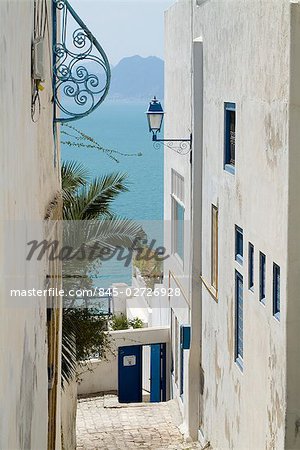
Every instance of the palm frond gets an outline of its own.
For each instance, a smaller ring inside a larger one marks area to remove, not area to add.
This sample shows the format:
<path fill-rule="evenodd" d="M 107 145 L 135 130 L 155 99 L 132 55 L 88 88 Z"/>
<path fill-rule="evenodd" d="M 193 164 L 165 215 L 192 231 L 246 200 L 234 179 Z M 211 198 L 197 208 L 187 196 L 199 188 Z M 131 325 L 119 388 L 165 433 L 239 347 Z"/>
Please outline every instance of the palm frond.
<path fill-rule="evenodd" d="M 128 191 L 128 187 L 125 181 L 127 177 L 127 174 L 117 172 L 94 179 L 89 185 L 85 185 L 76 192 L 76 196 L 72 196 L 72 201 L 65 201 L 63 215 L 65 220 L 92 220 L 97 218 L 102 215 L 103 216 L 108 217 L 112 214 L 110 210 L 110 206 L 114 199 L 122 192 Z"/>
<path fill-rule="evenodd" d="M 113 215 L 108 219 L 101 218 L 93 221 L 69 221 L 64 223 L 63 236 L 64 245 L 74 250 L 69 254 L 64 266 L 64 272 L 69 271 L 76 273 L 85 272 L 86 265 L 98 259 L 103 249 L 113 251 L 118 247 L 125 249 L 131 248 L 141 242 L 146 236 L 140 224 L 134 221 Z M 96 248 L 95 252 L 91 251 Z"/>
<path fill-rule="evenodd" d="M 73 161 L 63 163 L 61 172 L 62 178 L 63 216 L 64 221 L 63 232 L 63 244 L 73 249 L 68 261 L 63 261 L 63 275 L 67 280 L 69 274 L 82 282 L 79 276 L 87 274 L 91 264 L 99 259 L 99 252 L 89 252 L 89 257 L 72 260 L 72 256 L 76 255 L 82 247 L 87 252 L 97 246 L 97 250 L 106 249 L 113 251 L 116 247 L 129 248 L 145 235 L 140 225 L 133 221 L 119 217 L 113 214 L 110 208 L 113 201 L 121 192 L 125 192 L 129 189 L 126 180 L 128 175 L 121 173 L 114 173 L 97 178 L 88 183 L 88 173 L 82 164 Z M 88 312 L 78 313 L 72 313 L 68 308 L 64 308 L 63 315 L 62 358 L 62 383 L 69 383 L 76 374 L 78 359 L 83 357 L 88 357 L 96 352 L 100 355 L 108 347 L 102 321 L 91 318 Z M 87 331 L 94 325 L 93 331 L 90 337 L 86 339 Z M 80 133 L 80 138 L 86 139 L 90 137 Z M 85 284 L 89 282 L 89 278 L 84 277 Z M 83 349 L 83 353 L 78 352 L 78 346 Z M 70 279 L 70 283 L 74 283 L 74 279 Z"/>
<path fill-rule="evenodd" d="M 62 383 L 63 388 L 65 383 L 67 384 L 73 379 L 76 374 L 77 365 L 76 354 L 76 325 L 69 314 L 67 309 L 63 309 L 62 332 L 62 365 L 61 369 Z"/>
<path fill-rule="evenodd" d="M 61 168 L 62 188 L 63 194 L 65 193 L 70 194 L 76 191 L 79 187 L 84 186 L 87 182 L 87 178 L 89 174 L 88 170 L 87 170 L 83 164 L 75 161 L 63 161 Z"/>

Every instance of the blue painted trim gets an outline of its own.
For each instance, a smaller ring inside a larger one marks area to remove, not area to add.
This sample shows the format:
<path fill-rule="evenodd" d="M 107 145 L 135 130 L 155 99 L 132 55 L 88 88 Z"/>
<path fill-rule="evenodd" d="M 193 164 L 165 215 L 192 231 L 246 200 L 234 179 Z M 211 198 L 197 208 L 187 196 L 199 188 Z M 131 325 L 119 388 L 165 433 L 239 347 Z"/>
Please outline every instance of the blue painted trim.
<path fill-rule="evenodd" d="M 259 298 L 260 302 L 264 305 L 266 304 L 266 255 L 260 251 L 259 256 Z"/>
<path fill-rule="evenodd" d="M 254 246 L 253 244 L 249 242 L 248 247 L 248 289 L 252 292 L 254 292 Z"/>
<path fill-rule="evenodd" d="M 143 350 L 141 345 L 135 345 L 131 346 L 123 346 L 118 348 L 118 397 L 120 403 L 133 403 L 142 402 L 142 352 Z M 135 364 L 131 365 L 124 365 L 124 357 L 131 356 L 135 357 Z"/>
<path fill-rule="evenodd" d="M 161 382 L 161 392 L 162 394 L 161 401 L 165 402 L 166 400 L 166 380 L 167 376 L 166 365 L 166 344 L 164 343 L 165 344 L 161 344 L 161 365 L 162 363 L 161 371 L 162 375 Z"/>
<path fill-rule="evenodd" d="M 236 269 L 235 274 L 235 360 L 243 369 L 243 348 L 244 318 L 244 295 L 243 288 L 244 286 L 243 281 L 243 277 Z M 242 284 L 242 296 L 240 299 L 239 292 L 239 282 L 243 283 Z M 242 308 L 242 321 L 240 324 L 239 317 L 239 313 Z M 240 353 L 239 342 L 243 343 L 242 344 L 241 352 Z"/>
<path fill-rule="evenodd" d="M 181 336 L 182 340 L 181 343 L 182 347 L 184 350 L 188 350 L 190 349 L 191 331 L 191 326 L 189 325 L 181 325 L 182 333 L 181 331 Z"/>
<path fill-rule="evenodd" d="M 280 292 L 280 267 L 275 263 L 273 263 L 273 313 L 274 317 L 278 320 L 280 320 Z"/>
<path fill-rule="evenodd" d="M 109 62 L 107 57 L 103 49 L 97 40 L 71 6 L 68 0 L 53 0 L 53 93 L 55 109 L 54 121 L 63 123 L 77 120 L 86 116 L 92 112 L 103 102 L 107 95 L 110 87 L 111 73 Z M 68 36 L 67 24 L 69 15 L 71 15 L 74 21 L 78 24 L 79 28 L 75 29 L 72 35 Z M 101 76 L 98 72 L 90 73 L 88 69 L 90 67 L 85 65 L 85 61 L 92 62 L 98 65 L 96 70 L 104 72 L 104 84 Z M 57 12 L 62 11 L 62 19 L 59 36 L 57 34 Z M 63 113 L 63 117 L 57 117 L 57 108 Z M 65 99 L 73 102 L 72 107 Z M 68 48 L 72 40 L 73 47 Z M 82 108 L 79 112 L 73 108 Z M 86 50 L 86 42 L 90 43 Z"/>
<path fill-rule="evenodd" d="M 150 374 L 150 402 L 157 402 L 166 401 L 166 344 L 151 344 Z"/>
<path fill-rule="evenodd" d="M 151 344 L 150 349 L 151 347 L 150 370 L 150 403 L 157 402 L 161 402 L 161 353 L 160 344 Z"/>
<path fill-rule="evenodd" d="M 242 267 L 243 263 L 243 252 L 244 254 L 243 247 L 244 242 L 243 239 L 243 229 L 236 225 L 235 226 L 235 259 Z M 239 252 L 239 239 L 241 239 L 242 253 Z"/>
<path fill-rule="evenodd" d="M 235 166 L 231 164 L 230 163 L 230 139 L 229 135 L 230 131 L 230 114 L 226 114 L 229 112 L 236 112 L 236 104 L 231 102 L 225 102 L 224 105 L 224 170 L 232 174 L 235 174 Z"/>
<path fill-rule="evenodd" d="M 54 167 L 56 167 L 57 163 L 57 137 L 56 116 L 56 104 L 54 100 L 55 83 L 55 79 L 53 75 L 52 76 L 52 82 L 53 104 L 53 140 L 54 144 L 53 163 Z M 53 24 L 52 29 L 52 40 L 53 46 L 56 41 L 57 37 L 57 22 L 56 5 L 53 0 L 52 3 L 51 7 L 52 11 L 52 20 Z M 52 67 L 55 67 L 56 63 L 56 56 L 54 52 L 52 50 Z"/>

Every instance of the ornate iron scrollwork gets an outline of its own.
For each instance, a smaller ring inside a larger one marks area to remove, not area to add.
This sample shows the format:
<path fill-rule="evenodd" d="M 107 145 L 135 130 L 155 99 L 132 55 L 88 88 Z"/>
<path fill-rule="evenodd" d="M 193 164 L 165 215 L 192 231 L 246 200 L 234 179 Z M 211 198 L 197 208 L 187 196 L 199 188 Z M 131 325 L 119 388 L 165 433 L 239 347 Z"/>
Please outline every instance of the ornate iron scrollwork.
<path fill-rule="evenodd" d="M 156 149 L 160 149 L 162 145 L 163 146 L 167 147 L 172 150 L 173 150 L 177 153 L 182 155 L 186 155 L 190 153 L 191 151 L 191 141 L 189 140 L 158 140 L 153 142 L 153 147 Z"/>
<path fill-rule="evenodd" d="M 97 40 L 76 13 L 67 0 L 53 0 L 53 85 L 54 99 L 56 107 L 55 121 L 60 122 L 68 122 L 76 120 L 86 116 L 96 109 L 104 100 L 109 90 L 111 74 L 109 62 L 106 54 Z M 61 111 L 57 117 L 58 108 Z"/>

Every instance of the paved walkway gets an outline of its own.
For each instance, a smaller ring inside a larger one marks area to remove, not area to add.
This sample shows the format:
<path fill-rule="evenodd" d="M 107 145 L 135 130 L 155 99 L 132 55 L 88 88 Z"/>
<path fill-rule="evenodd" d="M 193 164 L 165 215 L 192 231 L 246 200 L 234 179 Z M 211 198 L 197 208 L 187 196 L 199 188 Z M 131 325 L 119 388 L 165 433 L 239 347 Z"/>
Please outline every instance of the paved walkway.
<path fill-rule="evenodd" d="M 77 450 L 92 450 L 100 449 L 104 450 L 147 449 L 151 450 L 168 449 L 201 449 L 196 443 L 184 443 L 183 439 L 178 427 L 181 421 L 180 414 L 177 403 L 173 400 L 169 402 L 156 404 L 150 404 L 146 403 L 126 405 L 118 403 L 116 396 L 110 395 L 96 396 L 90 398 L 80 399 L 78 403 L 77 420 Z"/>

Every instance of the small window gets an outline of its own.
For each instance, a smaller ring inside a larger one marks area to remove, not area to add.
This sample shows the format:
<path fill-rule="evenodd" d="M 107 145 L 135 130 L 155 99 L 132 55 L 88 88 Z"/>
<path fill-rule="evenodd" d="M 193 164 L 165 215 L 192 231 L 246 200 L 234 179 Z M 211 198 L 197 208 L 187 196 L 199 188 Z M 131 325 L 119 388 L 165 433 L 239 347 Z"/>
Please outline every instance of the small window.
<path fill-rule="evenodd" d="M 216 292 L 218 288 L 218 208 L 213 205 L 212 205 L 211 228 L 211 285 L 215 288 Z"/>
<path fill-rule="evenodd" d="M 173 197 L 173 253 L 177 254 L 183 262 L 184 256 L 184 207 L 180 204 Z"/>
<path fill-rule="evenodd" d="M 184 192 L 184 178 L 178 173 L 172 169 L 171 177 L 172 201 L 172 252 L 178 255 L 183 262 L 184 256 Z"/>
<path fill-rule="evenodd" d="M 235 300 L 235 360 L 241 369 L 243 369 L 243 321 L 244 323 L 243 316 L 244 313 L 243 308 L 243 278 L 241 274 L 236 271 Z"/>
<path fill-rule="evenodd" d="M 182 176 L 177 172 L 173 169 L 172 168 L 171 175 L 171 189 L 172 195 L 173 195 L 177 198 L 183 203 L 184 203 L 184 177 Z"/>
<path fill-rule="evenodd" d="M 259 263 L 260 261 L 260 266 L 259 271 L 260 275 L 259 294 L 260 302 L 264 304 L 265 304 L 266 300 L 266 256 L 261 252 L 260 251 Z"/>
<path fill-rule="evenodd" d="M 248 257 L 248 284 L 249 290 L 253 291 L 254 289 L 254 246 L 250 243 L 249 242 Z"/>
<path fill-rule="evenodd" d="M 273 314 L 278 320 L 280 317 L 280 267 L 276 264 L 274 262 L 273 267 Z"/>
<path fill-rule="evenodd" d="M 224 159 L 224 169 L 234 173 L 235 163 L 235 145 L 236 123 L 236 107 L 235 103 L 225 103 L 225 115 L 224 122 L 225 120 L 224 152 L 225 152 Z"/>
<path fill-rule="evenodd" d="M 235 229 L 235 257 L 236 261 L 240 263 L 242 266 L 243 262 L 243 231 L 240 227 L 236 226 Z"/>

